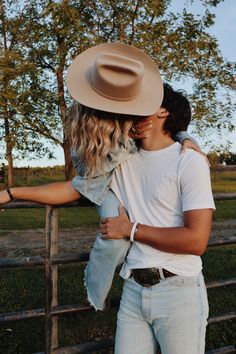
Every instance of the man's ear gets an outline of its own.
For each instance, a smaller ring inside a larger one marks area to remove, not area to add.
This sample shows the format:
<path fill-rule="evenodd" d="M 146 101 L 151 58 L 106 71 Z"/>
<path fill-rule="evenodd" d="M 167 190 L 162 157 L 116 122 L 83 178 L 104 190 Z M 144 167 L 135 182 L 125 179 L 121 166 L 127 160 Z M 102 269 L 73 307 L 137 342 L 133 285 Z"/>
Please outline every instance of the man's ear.
<path fill-rule="evenodd" d="M 168 117 L 170 113 L 165 109 L 163 109 L 162 116 L 164 118 Z"/>
<path fill-rule="evenodd" d="M 158 110 L 157 118 L 161 119 L 162 118 L 167 118 L 168 117 L 170 113 L 164 108 L 161 107 L 159 111 Z"/>

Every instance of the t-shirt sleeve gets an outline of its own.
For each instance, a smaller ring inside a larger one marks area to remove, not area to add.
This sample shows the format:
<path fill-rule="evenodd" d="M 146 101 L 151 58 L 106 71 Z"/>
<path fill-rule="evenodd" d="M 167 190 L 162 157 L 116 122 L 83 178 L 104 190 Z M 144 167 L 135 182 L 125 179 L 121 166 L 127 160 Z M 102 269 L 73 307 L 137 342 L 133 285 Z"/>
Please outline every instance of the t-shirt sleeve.
<path fill-rule="evenodd" d="M 211 209 L 215 210 L 215 206 L 213 197 L 212 192 L 211 184 L 210 173 L 209 167 L 204 157 L 197 152 L 190 150 L 186 152 L 181 164 L 179 178 L 181 196 L 182 202 L 182 211 L 194 210 L 199 209 Z"/>

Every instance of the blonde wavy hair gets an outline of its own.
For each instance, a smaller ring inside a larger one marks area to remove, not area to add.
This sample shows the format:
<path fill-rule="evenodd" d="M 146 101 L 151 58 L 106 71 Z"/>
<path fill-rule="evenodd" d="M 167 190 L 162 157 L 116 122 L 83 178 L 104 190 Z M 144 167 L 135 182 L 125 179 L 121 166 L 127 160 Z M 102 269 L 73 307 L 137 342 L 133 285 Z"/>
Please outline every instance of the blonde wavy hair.
<path fill-rule="evenodd" d="M 104 171 L 104 163 L 111 151 L 115 157 L 120 150 L 122 145 L 125 150 L 129 153 L 129 131 L 133 123 L 133 117 L 119 114 L 105 112 L 93 109 L 74 102 L 73 104 L 67 113 L 67 123 L 68 121 L 67 131 L 70 137 L 70 142 L 72 147 L 81 161 L 85 164 L 86 168 L 85 172 L 86 176 L 92 176 L 99 172 Z"/>

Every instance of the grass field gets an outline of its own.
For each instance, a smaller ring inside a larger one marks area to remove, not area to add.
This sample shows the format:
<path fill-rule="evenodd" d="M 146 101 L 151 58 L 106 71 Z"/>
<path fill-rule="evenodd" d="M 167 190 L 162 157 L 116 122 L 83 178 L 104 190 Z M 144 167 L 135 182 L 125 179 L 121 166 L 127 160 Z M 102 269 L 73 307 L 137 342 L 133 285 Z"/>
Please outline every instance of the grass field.
<path fill-rule="evenodd" d="M 30 168 L 29 179 L 26 171 L 22 170 L 16 170 L 15 186 L 19 186 L 28 185 L 28 181 L 30 186 L 32 186 L 50 183 L 64 180 L 64 175 L 63 166 L 57 166 L 54 168 Z M 233 170 L 228 171 L 228 167 L 226 165 L 225 170 L 221 170 L 211 169 L 211 174 L 212 186 L 213 192 L 236 192 L 236 168 L 232 169 Z M 0 190 L 4 188 L 4 184 L 0 182 Z"/>
<path fill-rule="evenodd" d="M 39 228 L 44 227 L 45 219 L 45 211 L 41 209 L 28 210 L 26 209 L 8 210 L 0 212 L 0 229 L 20 229 Z M 82 208 L 61 208 L 59 214 L 59 224 L 61 228 L 84 227 L 88 226 L 93 227 L 98 227 L 98 217 L 94 207 Z M 213 192 L 236 192 L 236 171 L 212 171 L 212 184 Z M 32 176 L 30 180 L 30 185 L 38 185 L 63 180 L 63 174 L 61 168 L 57 168 L 57 170 L 52 173 L 51 169 L 36 169 L 32 172 Z M 214 220 L 235 218 L 236 214 L 236 201 L 221 201 L 216 203 L 217 210 L 214 214 Z M 17 185 L 27 185 L 27 180 L 23 177 L 17 177 Z M 0 190 L 4 188 L 4 185 L 0 183 Z"/>
<path fill-rule="evenodd" d="M 40 307 L 44 307 L 44 270 L 40 268 L 35 269 L 24 269 L 7 270 L 1 271 L 0 285 L 1 289 L 0 296 L 0 312 L 7 312 Z M 116 309 L 108 312 L 87 313 L 61 317 L 59 322 L 60 346 L 70 345 L 83 342 L 104 338 L 114 334 L 116 319 Z M 5 354 L 18 353 L 27 354 L 43 350 L 44 328 L 44 324 L 43 320 L 26 320 L 15 323 L 10 323 L 0 327 L 0 339 L 1 345 L 0 352 Z M 235 276 L 236 262 L 236 246 L 226 246 L 221 248 L 210 249 L 204 256 L 203 260 L 205 272 L 204 273 L 206 281 L 212 281 L 220 279 L 226 279 Z M 59 305 L 78 303 L 84 303 L 86 300 L 85 290 L 83 284 L 83 265 L 59 266 Z M 231 287 L 214 290 L 209 290 L 210 315 L 215 316 L 227 312 L 234 311 L 236 306 L 236 288 L 232 286 Z M 220 324 L 208 326 L 207 335 L 207 350 L 220 347 L 234 343 L 236 329 L 235 321 L 227 321 Z M 112 289 L 112 295 L 119 295 L 122 287 L 122 281 L 118 276 Z"/>
<path fill-rule="evenodd" d="M 212 171 L 211 174 L 212 185 L 212 189 L 214 193 L 218 192 L 223 193 L 236 192 L 236 171 Z"/>
<path fill-rule="evenodd" d="M 45 276 L 43 268 L 38 267 L 34 269 L 28 269 L 0 270 L 0 312 L 7 312 L 44 307 L 44 296 Z M 105 313 L 95 312 L 61 317 L 59 321 L 59 346 L 65 346 L 105 338 L 114 334 L 116 321 L 116 309 Z M 0 327 L 0 354 L 28 354 L 44 350 L 44 319 L 36 319 L 9 323 Z M 236 261 L 236 246 L 224 246 L 224 247 L 209 249 L 203 257 L 205 281 L 212 281 L 222 279 L 227 279 L 235 277 Z M 83 284 L 83 273 L 84 265 L 59 266 L 59 305 L 78 303 L 84 303 L 86 299 L 85 290 Z M 45 224 L 45 209 L 19 209 L 17 210 L 6 210 L 0 211 L 0 229 L 26 229 L 43 228 Z M 99 221 L 95 208 L 91 207 L 81 208 L 59 208 L 59 228 L 86 227 L 98 227 Z M 236 307 L 236 289 L 234 285 L 220 289 L 209 290 L 210 315 L 214 316 L 234 311 Z M 226 346 L 235 342 L 236 325 L 235 321 L 227 321 L 207 327 L 207 350 Z M 215 172 L 212 176 L 213 192 L 236 192 L 236 172 Z M 217 209 L 214 215 L 214 220 L 224 220 L 236 217 L 236 200 L 215 202 Z M 31 185 L 46 183 L 63 179 L 62 175 L 44 176 L 37 174 L 31 180 Z M 119 295 L 122 287 L 122 280 L 117 276 L 112 289 L 111 295 Z M 18 185 L 27 184 L 24 178 L 18 181 Z M 113 353 L 106 350 L 98 352 L 104 354 Z M 0 184 L 0 189 L 4 186 Z"/>
<path fill-rule="evenodd" d="M 45 209 L 5 209 L 0 210 L 0 230 L 19 229 L 24 229 L 43 228 L 45 225 Z M 88 227 L 92 227 L 96 228 L 99 224 L 99 219 L 95 207 L 81 207 L 77 208 L 59 208 L 59 227 L 62 228 Z M 214 220 L 228 219 L 235 218 L 236 212 L 236 200 L 231 200 L 227 201 L 216 201 L 216 210 L 213 216 Z"/>

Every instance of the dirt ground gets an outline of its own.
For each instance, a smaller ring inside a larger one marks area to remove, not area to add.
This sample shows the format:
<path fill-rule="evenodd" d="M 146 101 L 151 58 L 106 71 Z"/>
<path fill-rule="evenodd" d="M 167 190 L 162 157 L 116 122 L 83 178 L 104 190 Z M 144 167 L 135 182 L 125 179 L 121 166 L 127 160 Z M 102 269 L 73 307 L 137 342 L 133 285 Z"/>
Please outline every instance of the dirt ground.
<path fill-rule="evenodd" d="M 45 240 L 44 229 L 35 229 L 33 230 L 29 229 L 27 230 L 0 230 L 0 257 L 13 257 L 35 255 L 44 255 Z M 74 229 L 64 229 L 60 230 L 60 242 L 59 251 L 60 253 L 69 252 L 88 252 L 93 244 L 96 234 L 98 230 L 90 228 L 78 228 Z M 236 218 L 231 220 L 219 221 L 213 223 L 211 235 L 211 239 L 215 239 L 220 240 L 234 238 L 236 237 Z"/>
<path fill-rule="evenodd" d="M 40 255 L 44 254 L 45 242 L 45 229 L 28 229 L 26 230 L 0 230 L 0 257 L 15 257 L 19 256 Z M 96 229 L 80 228 L 74 229 L 63 229 L 59 231 L 60 238 L 59 251 L 60 253 L 69 252 L 88 252 L 90 249 L 95 239 L 97 231 Z"/>

